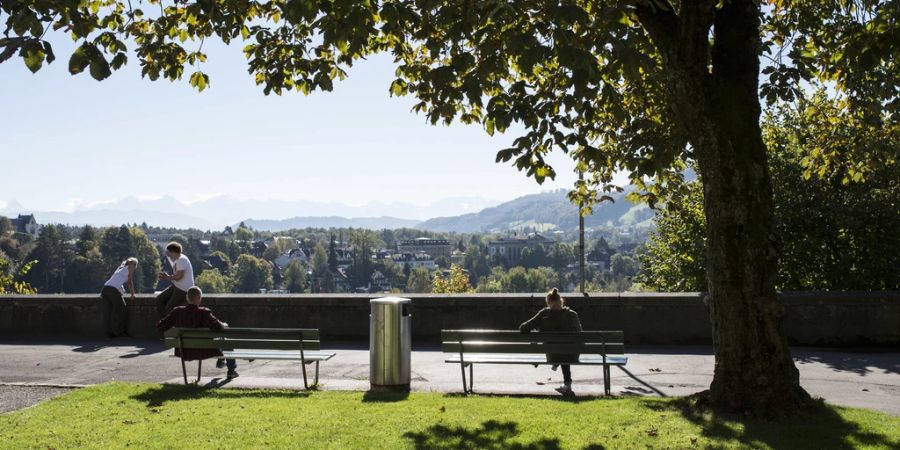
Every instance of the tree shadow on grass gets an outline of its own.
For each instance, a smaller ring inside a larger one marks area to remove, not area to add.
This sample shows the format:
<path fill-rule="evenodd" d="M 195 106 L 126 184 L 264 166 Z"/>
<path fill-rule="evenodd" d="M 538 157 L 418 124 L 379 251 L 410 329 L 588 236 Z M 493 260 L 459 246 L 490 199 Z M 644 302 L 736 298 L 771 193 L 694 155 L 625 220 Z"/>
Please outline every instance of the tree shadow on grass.
<path fill-rule="evenodd" d="M 701 435 L 713 441 L 708 448 L 730 448 L 736 446 L 750 448 L 765 446 L 775 449 L 823 449 L 852 450 L 862 445 L 874 447 L 900 448 L 900 439 L 863 429 L 859 424 L 847 421 L 838 414 L 837 408 L 818 400 L 796 415 L 777 419 L 750 418 L 737 415 L 718 414 L 704 407 L 695 406 L 695 397 L 686 397 L 669 402 L 649 401 L 642 402 L 642 407 L 661 412 L 676 412 L 689 421 L 701 427 Z"/>
<path fill-rule="evenodd" d="M 309 397 L 309 392 L 265 390 L 233 389 L 211 389 L 203 386 L 193 385 L 166 385 L 148 388 L 143 392 L 130 397 L 135 400 L 146 403 L 148 408 L 155 408 L 167 403 L 179 401 L 200 399 L 213 397 L 224 399 L 239 398 L 243 399 L 252 398 L 268 399 L 273 398 L 287 398 L 292 399 Z"/>
<path fill-rule="evenodd" d="M 451 427 L 441 424 L 436 424 L 421 432 L 408 432 L 403 435 L 412 442 L 416 450 L 466 449 L 505 450 L 560 450 L 561 446 L 558 439 L 545 438 L 530 443 L 510 442 L 521 433 L 516 422 L 502 422 L 490 420 L 473 429 L 462 427 Z M 591 447 L 598 450 L 603 447 Z"/>

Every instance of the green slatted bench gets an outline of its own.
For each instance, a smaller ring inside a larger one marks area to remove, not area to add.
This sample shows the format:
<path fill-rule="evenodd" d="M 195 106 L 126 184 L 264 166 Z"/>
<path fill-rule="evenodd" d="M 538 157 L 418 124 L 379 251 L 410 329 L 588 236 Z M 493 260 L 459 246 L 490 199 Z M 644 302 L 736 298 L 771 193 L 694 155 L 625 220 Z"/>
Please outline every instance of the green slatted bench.
<path fill-rule="evenodd" d="M 478 364 L 526 364 L 535 365 L 558 364 L 547 360 L 547 354 L 580 354 L 579 360 L 559 364 L 582 365 L 598 365 L 603 367 L 604 389 L 606 396 L 611 393 L 610 366 L 624 366 L 627 362 L 627 358 L 624 354 L 624 331 L 542 332 L 523 333 L 517 330 L 442 330 L 442 349 L 446 357 L 445 362 L 459 364 L 461 369 L 464 392 L 471 393 L 473 384 L 473 365 Z M 468 385 L 466 374 L 466 366 L 469 370 Z"/>
<path fill-rule="evenodd" d="M 220 331 L 192 328 L 171 328 L 165 332 L 165 348 L 204 349 L 220 349 L 227 359 L 258 360 L 295 360 L 301 362 L 304 388 L 309 390 L 306 365 L 315 363 L 315 373 L 314 386 L 318 384 L 320 362 L 328 360 L 335 356 L 335 352 L 321 351 L 319 329 L 269 328 L 228 328 Z M 181 359 L 185 384 L 188 384 L 185 361 Z M 202 360 L 198 360 L 198 371 L 197 380 L 200 380 Z"/>

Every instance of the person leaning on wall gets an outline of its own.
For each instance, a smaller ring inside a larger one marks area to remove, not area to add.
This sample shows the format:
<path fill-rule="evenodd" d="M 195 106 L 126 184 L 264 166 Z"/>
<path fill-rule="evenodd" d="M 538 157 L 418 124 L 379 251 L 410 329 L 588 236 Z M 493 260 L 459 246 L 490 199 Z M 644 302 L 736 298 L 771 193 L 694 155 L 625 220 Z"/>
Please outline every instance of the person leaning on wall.
<path fill-rule="evenodd" d="M 127 331 L 128 319 L 127 306 L 124 297 L 126 284 L 129 288 L 131 301 L 135 301 L 134 276 L 134 271 L 138 263 L 137 258 L 131 257 L 122 262 L 105 284 L 101 291 L 101 297 L 104 303 L 104 323 L 107 337 L 112 338 L 129 336 Z"/>

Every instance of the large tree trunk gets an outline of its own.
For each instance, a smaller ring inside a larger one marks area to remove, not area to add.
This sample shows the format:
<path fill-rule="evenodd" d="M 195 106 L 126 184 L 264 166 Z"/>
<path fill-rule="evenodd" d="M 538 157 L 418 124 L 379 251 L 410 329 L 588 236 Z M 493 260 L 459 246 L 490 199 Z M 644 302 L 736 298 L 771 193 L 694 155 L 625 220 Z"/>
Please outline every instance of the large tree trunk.
<path fill-rule="evenodd" d="M 707 253 L 710 307 L 716 358 L 714 377 L 709 394 L 712 403 L 727 410 L 750 410 L 757 414 L 791 410 L 804 403 L 809 397 L 799 384 L 799 374 L 792 360 L 782 325 L 783 307 L 777 298 L 775 288 L 778 254 L 774 230 L 772 188 L 759 124 L 760 110 L 758 87 L 760 45 L 758 7 L 751 2 L 734 2 L 716 13 L 709 118 L 714 141 L 697 149 L 699 167 L 704 189 L 704 207 L 707 224 Z"/>
<path fill-rule="evenodd" d="M 731 0 L 718 10 L 711 7 L 715 2 L 684 3 L 678 15 L 666 10 L 638 9 L 638 15 L 662 54 L 668 80 L 667 87 L 676 120 L 686 132 L 693 148 L 704 190 L 704 208 L 707 221 L 707 265 L 709 281 L 709 302 L 715 351 L 715 373 L 707 398 L 716 409 L 767 415 L 791 411 L 804 404 L 809 397 L 799 384 L 799 374 L 793 363 L 782 327 L 783 309 L 774 292 L 778 253 L 774 232 L 772 188 L 759 122 L 760 108 L 758 88 L 760 36 L 759 7 L 753 0 Z M 715 31 L 710 72 L 708 29 L 712 24 Z"/>

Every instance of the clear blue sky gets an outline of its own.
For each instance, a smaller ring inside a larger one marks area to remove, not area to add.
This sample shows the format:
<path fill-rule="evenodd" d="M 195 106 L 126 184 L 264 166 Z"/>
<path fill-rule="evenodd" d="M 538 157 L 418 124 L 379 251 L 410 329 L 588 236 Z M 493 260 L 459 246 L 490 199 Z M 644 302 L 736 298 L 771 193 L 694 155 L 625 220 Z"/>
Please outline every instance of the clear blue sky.
<path fill-rule="evenodd" d="M 211 77 L 211 88 L 199 94 L 184 82 L 142 80 L 135 60 L 104 82 L 95 82 L 87 73 L 70 77 L 66 68 L 73 45 L 67 37 L 58 36 L 53 40 L 58 60 L 33 76 L 18 58 L 0 65 L 0 106 L 0 152 L 3 170 L 0 179 L 0 206 L 14 199 L 31 209 L 56 210 L 130 196 L 172 195 L 187 202 L 223 193 L 241 199 L 302 199 L 359 204 L 377 201 L 425 204 L 440 198 L 471 196 L 500 201 L 548 189 L 572 186 L 574 165 L 561 153 L 551 159 L 561 176 L 541 187 L 511 166 L 494 163 L 495 152 L 513 142 L 515 132 L 489 138 L 479 126 L 430 126 L 423 116 L 409 112 L 414 98 L 391 98 L 387 91 L 394 72 L 389 56 L 374 57 L 353 67 L 348 78 L 329 93 L 273 95 L 265 97 L 247 72 L 240 44 L 231 47 L 207 42 L 204 47 L 210 58 L 203 68 Z"/>

